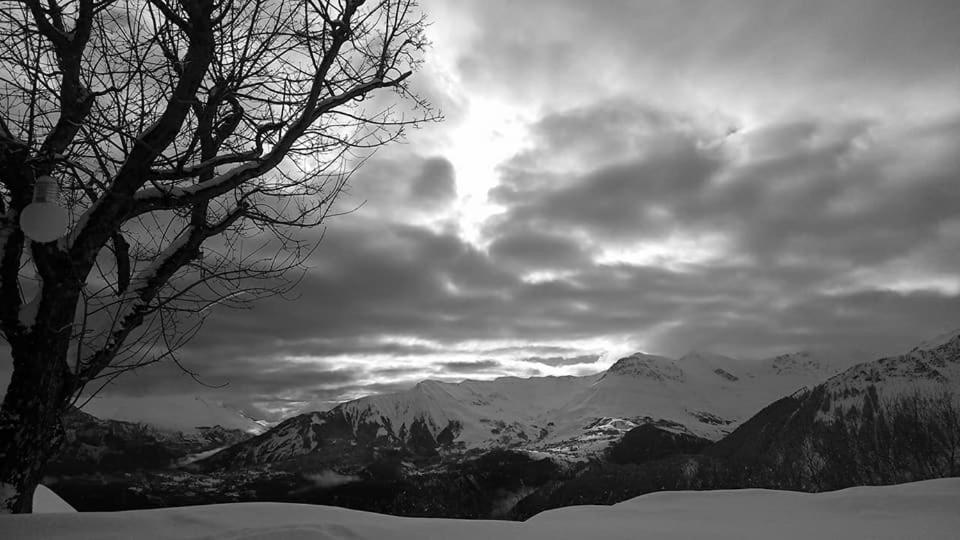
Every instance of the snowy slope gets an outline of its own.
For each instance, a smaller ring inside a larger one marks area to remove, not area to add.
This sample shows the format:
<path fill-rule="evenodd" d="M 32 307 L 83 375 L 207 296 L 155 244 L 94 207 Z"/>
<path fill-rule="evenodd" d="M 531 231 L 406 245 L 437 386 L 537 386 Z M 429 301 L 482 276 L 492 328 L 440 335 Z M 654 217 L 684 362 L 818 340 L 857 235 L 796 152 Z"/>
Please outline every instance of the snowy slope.
<path fill-rule="evenodd" d="M 790 470 L 799 468 L 806 479 L 798 488 L 815 488 L 824 483 L 844 481 L 851 483 L 893 481 L 951 474 L 952 467 L 959 463 L 952 442 L 957 440 L 956 410 L 960 409 L 960 335 L 925 343 L 926 349 L 916 347 L 905 353 L 855 365 L 821 384 L 772 403 L 705 452 L 716 456 L 765 461 L 783 476 L 790 477 Z"/>
<path fill-rule="evenodd" d="M 356 446 L 404 446 L 423 451 L 510 447 L 575 459 L 598 452 L 636 426 L 651 423 L 670 430 L 716 441 L 768 402 L 805 386 L 816 385 L 855 360 L 818 353 L 798 353 L 751 363 L 706 353 L 690 354 L 678 360 L 639 353 L 621 359 L 603 373 L 581 377 L 505 377 L 487 381 L 466 380 L 458 384 L 427 380 L 404 392 L 371 396 L 344 403 L 328 411 L 301 415 L 286 421 L 261 436 L 231 448 L 208 463 L 224 466 L 254 465 L 310 454 L 342 452 Z"/>
<path fill-rule="evenodd" d="M 99 418 L 147 424 L 162 429 L 180 431 L 190 433 L 202 427 L 220 426 L 229 429 L 237 429 L 251 433 L 261 433 L 267 429 L 267 424 L 249 417 L 239 411 L 212 400 L 185 394 L 186 395 L 130 396 L 96 396 L 81 409 L 85 412 Z"/>
<path fill-rule="evenodd" d="M 832 396 L 834 409 L 862 405 L 862 396 L 866 394 L 868 387 L 874 387 L 883 401 L 907 393 L 932 393 L 950 390 L 956 399 L 960 399 L 960 331 L 955 331 L 924 342 L 903 354 L 858 364 L 828 380 L 825 384 L 826 391 Z"/>
<path fill-rule="evenodd" d="M 558 429 L 546 442 L 563 441 L 570 442 L 581 451 L 599 449 L 637 425 L 651 423 L 666 429 L 713 440 L 721 438 L 765 404 L 801 388 L 818 384 L 854 362 L 855 358 L 824 352 L 802 352 L 751 362 L 705 352 L 692 352 L 677 360 L 640 353 L 621 359 L 594 380 L 552 417 Z M 603 433 L 592 433 L 586 426 L 599 421 L 603 427 Z M 593 438 L 595 445 L 583 445 L 584 440 Z"/>
<path fill-rule="evenodd" d="M 960 328 L 941 333 L 933 337 L 924 340 L 917 344 L 911 351 L 920 350 L 925 350 L 934 349 L 956 339 L 960 334 Z"/>
<path fill-rule="evenodd" d="M 662 492 L 643 496 L 612 506 L 581 506 L 548 511 L 523 522 L 396 517 L 331 507 L 273 503 L 247 503 L 108 513 L 82 513 L 8 516 L 0 519 L 0 537 L 26 540 L 164 538 L 201 539 L 353 539 L 431 539 L 486 540 L 490 538 L 536 539 L 701 539 L 781 539 L 842 538 L 846 540 L 923 538 L 927 540 L 954 539 L 960 527 L 960 515 L 955 504 L 960 498 L 960 479 L 952 478 L 881 487 L 861 487 L 819 494 L 749 489 L 743 490 L 691 492 Z"/>
<path fill-rule="evenodd" d="M 33 503 L 33 512 L 39 514 L 77 512 L 72 506 L 61 498 L 49 488 L 40 484 L 34 492 Z"/>

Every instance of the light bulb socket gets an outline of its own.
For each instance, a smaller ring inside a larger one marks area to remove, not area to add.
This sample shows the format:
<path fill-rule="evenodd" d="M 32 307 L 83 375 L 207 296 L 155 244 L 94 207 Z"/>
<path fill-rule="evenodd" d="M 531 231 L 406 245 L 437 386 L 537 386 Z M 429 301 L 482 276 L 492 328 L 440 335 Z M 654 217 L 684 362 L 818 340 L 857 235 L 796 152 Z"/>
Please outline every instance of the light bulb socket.
<path fill-rule="evenodd" d="M 35 182 L 33 197 L 32 202 L 37 203 L 59 203 L 59 186 L 54 178 L 44 175 L 37 178 Z"/>

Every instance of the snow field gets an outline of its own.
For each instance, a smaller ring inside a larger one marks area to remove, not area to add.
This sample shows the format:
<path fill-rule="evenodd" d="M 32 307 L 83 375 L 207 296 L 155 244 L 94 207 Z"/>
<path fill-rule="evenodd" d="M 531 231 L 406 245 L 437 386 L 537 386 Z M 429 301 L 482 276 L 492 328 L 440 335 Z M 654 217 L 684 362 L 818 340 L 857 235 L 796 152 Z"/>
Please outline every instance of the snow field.
<path fill-rule="evenodd" d="M 110 513 L 67 513 L 7 516 L 0 519 L 0 538 L 31 540 L 84 539 L 159 539 L 252 540 L 257 539 L 310 540 L 413 540 L 444 539 L 464 540 L 511 539 L 547 540 L 566 539 L 759 539 L 808 540 L 813 538 L 864 539 L 956 539 L 960 526 L 960 477 L 881 487 L 857 487 L 834 492 L 814 494 L 754 489 L 700 492 L 664 492 L 641 496 L 613 506 L 580 506 L 547 511 L 523 522 L 414 518 L 403 518 L 332 507 L 273 503 L 246 503 Z"/>

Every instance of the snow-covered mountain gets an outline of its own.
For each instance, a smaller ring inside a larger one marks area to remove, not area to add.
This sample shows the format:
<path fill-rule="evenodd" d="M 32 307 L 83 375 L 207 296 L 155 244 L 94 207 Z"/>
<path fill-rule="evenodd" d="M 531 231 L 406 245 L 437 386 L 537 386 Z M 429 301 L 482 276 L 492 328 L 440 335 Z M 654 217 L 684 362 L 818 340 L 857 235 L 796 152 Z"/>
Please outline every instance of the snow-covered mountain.
<path fill-rule="evenodd" d="M 610 504 L 651 491 L 735 487 L 770 487 L 806 491 L 822 491 L 859 485 L 884 484 L 960 475 L 960 331 L 951 338 L 929 342 L 930 347 L 855 365 L 822 383 L 787 392 L 749 418 L 728 435 L 714 443 L 688 435 L 666 432 L 653 425 L 638 426 L 613 445 L 606 455 L 609 465 L 602 463 L 587 468 L 568 480 L 543 484 L 514 507 L 513 516 L 522 519 L 548 509 L 578 504 Z M 800 354 L 770 359 L 760 371 L 767 374 L 814 370 L 823 363 L 813 356 Z"/>
<path fill-rule="evenodd" d="M 404 392 L 365 397 L 342 404 L 328 411 L 303 414 L 283 422 L 268 432 L 215 455 L 206 463 L 217 466 L 237 466 L 266 463 L 307 455 L 341 456 L 360 447 L 403 447 L 418 452 L 512 447 L 574 460 L 599 451 L 631 429 L 649 423 L 668 430 L 716 440 L 733 430 L 740 422 L 772 400 L 818 382 L 858 360 L 825 353 L 804 352 L 751 362 L 701 352 L 688 354 L 678 360 L 640 353 L 620 359 L 602 373 L 580 377 L 505 377 L 487 381 L 468 380 L 457 384 L 427 380 Z"/>
<path fill-rule="evenodd" d="M 934 339 L 924 341 L 905 353 L 882 358 L 874 361 L 858 363 L 825 381 L 821 386 L 813 389 L 831 397 L 831 411 L 845 412 L 852 406 L 863 406 L 863 396 L 875 392 L 878 399 L 889 400 L 905 395 L 940 393 L 944 391 L 953 392 L 955 398 L 960 399 L 960 329 L 940 335 Z"/>
<path fill-rule="evenodd" d="M 774 477 L 793 479 L 793 489 L 828 489 L 832 486 L 897 482 L 926 477 L 952 476 L 960 472 L 960 330 L 935 340 L 927 341 L 905 353 L 855 365 L 821 384 L 772 403 L 706 451 L 711 455 L 755 462 L 757 470 L 765 470 Z"/>
<path fill-rule="evenodd" d="M 954 329 L 923 340 L 910 350 L 912 351 L 921 350 L 928 350 L 936 348 L 952 341 L 958 336 L 960 336 L 960 328 Z"/>
<path fill-rule="evenodd" d="M 123 421 L 144 424 L 161 429 L 191 433 L 206 428 L 217 426 L 227 429 L 236 429 L 255 434 L 264 433 L 271 424 L 253 418 L 239 410 L 213 400 L 193 395 L 161 395 L 129 396 L 97 395 L 83 406 L 83 411 L 98 418 Z"/>

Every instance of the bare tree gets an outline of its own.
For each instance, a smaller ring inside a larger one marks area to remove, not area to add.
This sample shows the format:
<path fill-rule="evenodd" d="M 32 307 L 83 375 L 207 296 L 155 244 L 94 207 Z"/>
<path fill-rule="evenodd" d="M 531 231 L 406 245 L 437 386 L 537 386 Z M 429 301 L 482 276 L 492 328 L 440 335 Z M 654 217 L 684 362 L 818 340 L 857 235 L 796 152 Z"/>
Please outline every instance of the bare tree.
<path fill-rule="evenodd" d="M 263 296 L 282 293 L 292 286 L 315 243 L 295 231 L 318 225 L 331 215 L 331 204 L 368 151 L 401 137 L 405 127 L 438 117 L 406 86 L 422 59 L 424 20 L 413 0 L 91 0 L 0 0 L 0 191 L 0 328 L 14 362 L 11 381 L 0 411 L 0 512 L 30 512 L 33 492 L 62 437 L 61 414 L 87 389 L 86 394 L 125 371 L 169 357 L 194 333 L 213 304 L 244 305 Z M 69 224 L 61 238 L 51 242 L 30 241 L 21 229 L 20 214 L 52 180 L 59 189 L 59 203 L 69 211 Z"/>

